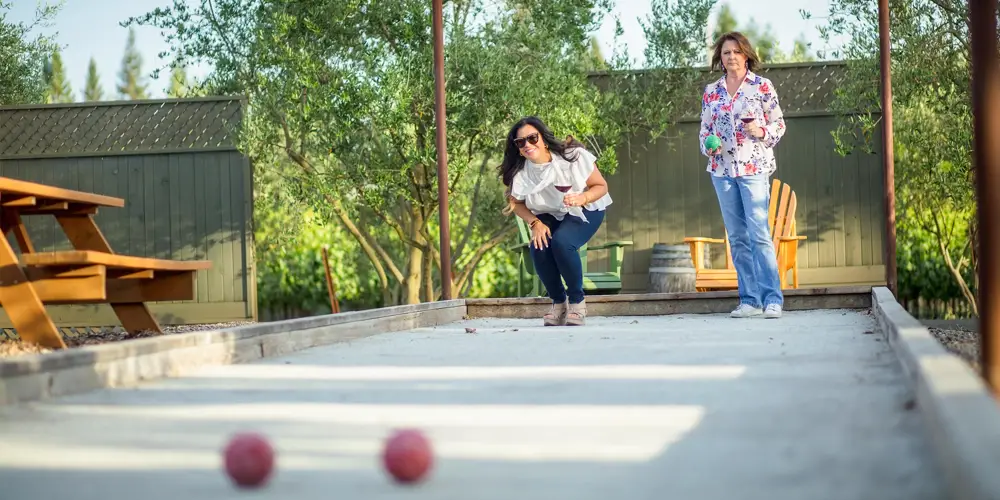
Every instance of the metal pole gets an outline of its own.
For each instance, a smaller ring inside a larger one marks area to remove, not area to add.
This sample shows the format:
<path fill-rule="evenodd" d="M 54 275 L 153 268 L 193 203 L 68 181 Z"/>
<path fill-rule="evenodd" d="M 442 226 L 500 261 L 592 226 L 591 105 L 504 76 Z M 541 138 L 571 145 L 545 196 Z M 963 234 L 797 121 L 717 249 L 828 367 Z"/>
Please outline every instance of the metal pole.
<path fill-rule="evenodd" d="M 996 112 L 1000 103 L 1000 89 L 997 82 L 1000 77 L 997 50 L 996 0 L 969 0 L 971 48 L 974 166 L 981 261 L 979 272 L 978 308 L 980 315 L 981 367 L 983 376 L 995 396 L 1000 397 L 1000 267 L 997 262 L 997 256 L 1000 252 L 1000 233 L 994 225 L 1000 222 L 1000 124 L 1000 116 Z"/>
<path fill-rule="evenodd" d="M 878 7 L 880 50 L 881 95 L 883 131 L 884 212 L 886 217 L 885 234 L 885 252 L 884 256 L 885 270 L 885 278 L 887 286 L 893 295 L 897 296 L 897 273 L 895 213 L 893 134 L 891 74 L 889 8 L 887 0 L 879 0 Z"/>
<path fill-rule="evenodd" d="M 452 271 L 450 249 L 450 226 L 448 203 L 448 174 L 446 133 L 444 57 L 443 18 L 443 0 L 432 0 L 434 44 L 435 100 L 435 105 L 438 190 L 440 230 L 440 248 L 441 266 L 442 300 L 452 300 Z"/>

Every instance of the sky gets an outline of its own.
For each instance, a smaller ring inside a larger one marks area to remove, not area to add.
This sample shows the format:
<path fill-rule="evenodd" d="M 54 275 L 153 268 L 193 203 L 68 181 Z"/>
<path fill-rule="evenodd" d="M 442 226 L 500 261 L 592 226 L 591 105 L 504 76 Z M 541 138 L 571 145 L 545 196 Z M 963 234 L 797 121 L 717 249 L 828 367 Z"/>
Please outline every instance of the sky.
<path fill-rule="evenodd" d="M 118 24 L 132 16 L 139 16 L 156 8 L 172 5 L 172 0 L 63 0 L 62 10 L 49 26 L 40 29 L 47 33 L 55 33 L 57 42 L 64 47 L 62 54 L 72 88 L 78 96 L 83 92 L 88 62 L 92 56 L 95 60 L 106 95 L 113 96 L 128 31 Z M 770 25 L 779 40 L 780 47 L 789 51 L 795 39 L 803 34 L 813 45 L 813 51 L 823 48 L 816 30 L 818 20 L 804 20 L 797 9 L 802 9 L 821 19 L 828 12 L 830 0 L 754 0 L 750 2 L 727 0 L 740 23 L 754 21 L 762 27 Z M 639 19 L 645 19 L 650 13 L 650 0 L 618 0 L 616 7 L 596 35 L 606 56 L 610 56 L 614 32 L 614 14 L 620 17 L 625 33 L 623 41 L 627 44 L 631 58 L 641 61 L 645 41 Z M 158 54 L 169 48 L 157 28 L 140 26 L 136 30 L 136 43 L 144 58 L 144 71 L 148 73 L 169 63 L 159 59 Z M 39 0 L 14 0 L 8 21 L 29 22 L 33 19 Z M 149 79 L 151 97 L 163 97 L 169 81 L 169 72 L 163 71 L 158 80 Z M 189 75 L 200 76 L 205 72 L 204 68 L 189 69 Z"/>

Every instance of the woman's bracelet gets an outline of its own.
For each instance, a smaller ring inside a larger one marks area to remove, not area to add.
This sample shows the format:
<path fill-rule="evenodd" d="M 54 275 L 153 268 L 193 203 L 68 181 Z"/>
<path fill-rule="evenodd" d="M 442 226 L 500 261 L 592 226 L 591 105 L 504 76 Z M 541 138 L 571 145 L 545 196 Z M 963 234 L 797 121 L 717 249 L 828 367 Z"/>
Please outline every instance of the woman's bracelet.
<path fill-rule="evenodd" d="M 535 224 L 540 222 L 540 218 L 536 218 L 533 220 L 528 224 L 529 228 L 529 229 L 533 229 L 533 228 Z"/>

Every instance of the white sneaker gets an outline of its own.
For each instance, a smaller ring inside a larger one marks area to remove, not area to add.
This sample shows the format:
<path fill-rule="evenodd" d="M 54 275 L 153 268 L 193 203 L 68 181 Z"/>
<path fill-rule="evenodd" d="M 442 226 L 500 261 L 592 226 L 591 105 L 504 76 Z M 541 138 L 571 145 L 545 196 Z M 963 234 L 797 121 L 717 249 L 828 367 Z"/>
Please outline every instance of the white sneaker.
<path fill-rule="evenodd" d="M 777 304 L 771 304 L 766 307 L 764 314 L 765 317 L 771 319 L 776 318 L 780 318 L 782 314 L 782 307 Z"/>
<path fill-rule="evenodd" d="M 759 308 L 753 307 L 747 304 L 740 304 L 736 309 L 731 312 L 730 316 L 734 318 L 746 318 L 761 315 L 763 311 Z"/>

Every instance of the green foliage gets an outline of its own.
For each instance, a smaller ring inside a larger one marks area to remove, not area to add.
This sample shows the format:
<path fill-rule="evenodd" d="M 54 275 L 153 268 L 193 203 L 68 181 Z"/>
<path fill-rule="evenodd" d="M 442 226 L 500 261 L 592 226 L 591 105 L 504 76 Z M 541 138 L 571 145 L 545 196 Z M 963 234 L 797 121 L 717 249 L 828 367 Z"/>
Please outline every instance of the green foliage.
<path fill-rule="evenodd" d="M 85 101 L 101 101 L 103 98 L 103 90 L 100 83 L 95 58 L 91 58 L 88 65 L 85 88 L 83 97 Z"/>
<path fill-rule="evenodd" d="M 328 247 L 329 265 L 342 311 L 364 309 L 381 305 L 375 276 L 369 271 L 362 257 L 347 244 L 348 237 L 339 226 L 327 224 L 310 209 L 302 213 L 290 213 L 286 211 L 257 212 L 256 217 L 258 308 L 309 313 L 327 313 L 331 312 L 325 277 L 325 270 L 322 258 L 322 247 Z M 288 238 L 283 234 L 289 228 L 296 228 L 296 237 Z"/>
<path fill-rule="evenodd" d="M 891 0 L 889 5 L 892 42 L 891 53 L 897 214 L 900 228 L 897 234 L 900 262 L 907 261 L 907 268 L 900 264 L 900 281 L 910 283 L 906 293 L 931 293 L 940 298 L 963 297 L 975 308 L 973 273 L 969 268 L 970 250 L 967 228 L 974 219 L 975 209 L 972 175 L 969 53 L 966 3 L 961 0 L 918 0 L 914 2 Z M 833 136 L 839 154 L 849 154 L 858 149 L 869 152 L 873 150 L 881 127 L 879 48 L 877 4 L 866 0 L 833 0 L 827 25 L 820 30 L 825 39 L 849 34 L 850 40 L 838 55 L 848 62 L 846 72 L 836 93 L 834 107 L 843 117 Z M 954 286 L 946 287 L 941 283 L 940 262 L 948 269 Z M 956 287 L 961 293 L 947 297 L 939 297 L 944 290 L 953 293 Z M 928 252 L 937 248 L 937 258 L 931 258 Z"/>
<path fill-rule="evenodd" d="M 65 68 L 63 62 L 60 51 L 56 49 L 52 53 L 46 62 L 43 72 L 47 86 L 46 93 L 46 103 L 69 103 L 74 102 L 73 90 L 65 72 Z"/>
<path fill-rule="evenodd" d="M 43 74 L 46 59 L 57 47 L 52 36 L 39 34 L 30 39 L 30 34 L 37 28 L 48 24 L 62 5 L 40 5 L 31 24 L 9 22 L 7 18 L 11 3 L 0 0 L 0 76 L 0 105 L 35 103 L 43 102 L 46 92 L 47 82 Z"/>
<path fill-rule="evenodd" d="M 187 73 L 185 68 L 181 66 L 175 66 L 172 70 L 168 88 L 166 90 L 166 94 L 168 98 L 179 98 L 188 97 L 191 93 L 192 84 L 188 79 Z"/>
<path fill-rule="evenodd" d="M 784 63 L 812 61 L 816 59 L 810 52 L 809 44 L 803 34 L 794 42 L 792 52 L 788 53 L 783 51 L 777 38 L 769 24 L 763 30 L 752 17 L 745 23 L 739 23 L 728 3 L 723 3 L 718 10 L 716 17 L 715 27 L 711 35 L 709 51 L 707 61 L 711 61 L 711 45 L 724 33 L 735 31 L 739 31 L 747 37 L 756 50 L 759 58 L 765 63 Z"/>
<path fill-rule="evenodd" d="M 171 48 L 163 54 L 179 65 L 206 63 L 214 69 L 203 86 L 206 93 L 243 93 L 249 97 L 240 146 L 253 160 L 258 191 L 268 190 L 317 216 L 326 229 L 332 221 L 354 240 L 355 254 L 367 257 L 384 303 L 435 299 L 439 288 L 437 155 L 430 3 L 424 0 L 359 0 L 351 2 L 317 2 L 302 0 L 204 0 L 192 3 L 175 0 L 172 5 L 129 20 L 124 25 L 150 25 L 162 29 Z M 704 56 L 704 25 L 714 0 L 657 1 L 644 29 L 653 43 L 646 54 L 659 78 L 639 80 L 629 61 L 617 54 L 608 61 L 595 53 L 592 37 L 611 5 L 610 0 L 458 0 L 445 3 L 447 127 L 452 263 L 458 288 L 469 294 L 506 294 L 517 278 L 511 255 L 500 249 L 514 231 L 513 220 L 500 214 L 505 201 L 495 170 L 509 126 L 523 115 L 540 115 L 560 136 L 574 135 L 596 154 L 601 170 L 609 175 L 625 164 L 617 157 L 623 142 L 640 130 L 664 131 L 679 109 L 687 107 L 698 72 L 688 66 Z M 587 71 L 604 65 L 609 69 L 595 87 Z"/>
<path fill-rule="evenodd" d="M 135 100 L 148 98 L 148 85 L 142 71 L 143 57 L 136 47 L 134 28 L 130 28 L 128 34 L 124 54 L 122 60 L 122 65 L 118 75 L 119 79 L 117 86 L 117 91 L 120 97 L 124 99 L 131 99 Z"/>
<path fill-rule="evenodd" d="M 190 5 L 183 1 L 124 23 L 152 25 L 163 29 L 177 64 L 205 62 L 215 68 L 205 85 L 215 93 L 246 93 L 251 101 L 242 136 L 242 149 L 255 159 L 284 155 L 294 168 L 281 170 L 285 185 L 297 189 L 297 196 L 323 218 L 340 222 L 371 262 L 386 293 L 396 284 L 406 283 L 408 301 L 414 301 L 429 278 L 419 261 L 430 257 L 435 272 L 440 270 L 436 233 L 437 187 L 432 36 L 429 3 L 422 0 L 363 0 L 355 2 L 314 2 L 303 0 L 221 0 Z M 611 4 L 606 0 L 466 0 L 445 3 L 448 166 L 452 199 L 452 253 L 459 287 L 471 276 L 482 258 L 512 233 L 512 221 L 500 215 L 502 188 L 484 180 L 494 176 L 508 126 L 525 114 L 542 116 L 559 135 L 573 135 L 585 141 L 597 155 L 602 169 L 610 174 L 618 166 L 614 148 L 622 136 L 604 120 L 606 100 L 588 80 L 587 70 L 595 64 L 590 38 Z M 371 233 L 373 227 L 392 229 L 395 238 L 386 240 Z"/>
<path fill-rule="evenodd" d="M 926 230 L 920 221 L 929 218 L 931 214 L 915 214 L 911 212 L 901 214 L 897 226 L 897 258 L 898 292 L 899 297 L 905 299 L 947 300 L 963 297 L 963 292 L 945 261 L 940 250 L 936 234 Z M 946 244 L 953 254 L 961 254 L 969 241 L 964 235 L 967 228 L 965 215 L 945 212 L 941 217 L 942 223 L 954 227 Z M 967 283 L 973 282 L 973 271 L 971 266 L 964 266 L 961 274 Z"/>

